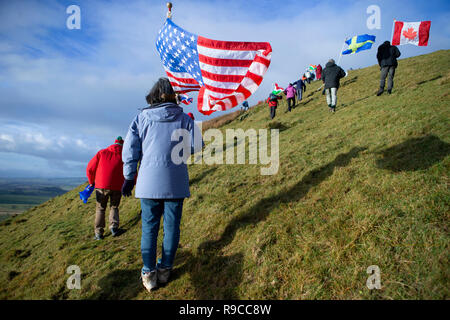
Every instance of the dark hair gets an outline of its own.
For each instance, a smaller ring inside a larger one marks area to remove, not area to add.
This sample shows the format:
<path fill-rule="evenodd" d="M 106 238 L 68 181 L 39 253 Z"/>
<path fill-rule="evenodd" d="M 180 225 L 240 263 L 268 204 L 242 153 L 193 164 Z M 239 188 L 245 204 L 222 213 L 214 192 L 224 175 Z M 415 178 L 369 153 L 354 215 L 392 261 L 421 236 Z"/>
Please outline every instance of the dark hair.
<path fill-rule="evenodd" d="M 170 83 L 168 78 L 159 78 L 157 82 L 155 83 L 150 91 L 146 97 L 146 100 L 149 105 L 152 105 L 165 102 L 170 102 L 177 103 L 175 93 Z"/>

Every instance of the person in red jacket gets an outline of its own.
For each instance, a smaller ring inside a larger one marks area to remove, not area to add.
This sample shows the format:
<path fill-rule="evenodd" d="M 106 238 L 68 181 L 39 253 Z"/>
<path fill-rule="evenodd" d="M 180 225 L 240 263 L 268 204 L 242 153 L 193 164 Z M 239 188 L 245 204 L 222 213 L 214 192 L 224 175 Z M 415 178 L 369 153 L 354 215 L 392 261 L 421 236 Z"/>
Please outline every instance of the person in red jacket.
<path fill-rule="evenodd" d="M 118 235 L 119 227 L 119 206 L 121 198 L 121 189 L 124 182 L 122 154 L 123 140 L 120 136 L 116 139 L 114 144 L 105 149 L 100 150 L 89 162 L 87 168 L 87 176 L 90 185 L 95 185 L 96 197 L 95 237 L 96 240 L 102 240 L 105 226 L 105 213 L 108 202 L 110 199 L 110 210 L 109 221 L 111 233 L 114 237 Z"/>
<path fill-rule="evenodd" d="M 321 80 L 322 74 L 322 66 L 319 64 L 317 67 L 315 73 L 316 71 L 316 78 L 317 80 Z"/>
<path fill-rule="evenodd" d="M 278 96 L 272 93 L 271 93 L 266 101 L 268 104 L 270 108 L 270 115 L 272 120 L 275 117 L 277 105 L 278 105 L 278 100 L 283 98 L 280 96 Z"/>

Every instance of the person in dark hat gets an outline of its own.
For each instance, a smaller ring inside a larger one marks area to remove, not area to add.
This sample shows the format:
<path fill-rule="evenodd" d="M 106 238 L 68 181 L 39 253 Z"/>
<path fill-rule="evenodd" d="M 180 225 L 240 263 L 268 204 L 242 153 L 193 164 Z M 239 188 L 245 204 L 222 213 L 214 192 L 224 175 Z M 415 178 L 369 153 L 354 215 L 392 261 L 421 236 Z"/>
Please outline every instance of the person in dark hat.
<path fill-rule="evenodd" d="M 105 214 L 108 202 L 110 202 L 109 226 L 112 236 L 117 236 L 119 231 L 119 207 L 121 199 L 121 189 L 124 182 L 122 155 L 123 140 L 120 135 L 111 146 L 105 149 L 100 150 L 89 162 L 87 168 L 87 175 L 90 186 L 95 185 L 96 197 L 95 238 L 97 240 L 103 239 L 105 224 Z"/>

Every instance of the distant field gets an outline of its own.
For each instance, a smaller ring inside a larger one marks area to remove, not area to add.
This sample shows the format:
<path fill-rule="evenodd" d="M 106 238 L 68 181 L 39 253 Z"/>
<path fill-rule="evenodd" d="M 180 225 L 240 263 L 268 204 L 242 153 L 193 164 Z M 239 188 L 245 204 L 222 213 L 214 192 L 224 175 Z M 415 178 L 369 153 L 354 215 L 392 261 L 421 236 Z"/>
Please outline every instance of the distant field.
<path fill-rule="evenodd" d="M 63 194 L 86 181 L 84 178 L 59 178 L 49 179 L 31 178 L 27 179 L 11 178 L 0 178 L 0 221 L 6 219 L 14 214 L 19 214 L 35 206 L 43 203 L 50 199 Z"/>

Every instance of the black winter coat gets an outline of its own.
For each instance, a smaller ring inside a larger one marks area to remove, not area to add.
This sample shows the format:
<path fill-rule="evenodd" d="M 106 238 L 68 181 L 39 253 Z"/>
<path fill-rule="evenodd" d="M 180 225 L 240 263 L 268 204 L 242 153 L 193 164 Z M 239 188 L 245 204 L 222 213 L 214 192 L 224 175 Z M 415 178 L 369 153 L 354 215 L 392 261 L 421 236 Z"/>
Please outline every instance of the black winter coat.
<path fill-rule="evenodd" d="M 325 89 L 334 88 L 339 88 L 341 78 L 345 77 L 346 73 L 345 72 L 342 68 L 338 66 L 334 63 L 328 62 L 322 72 L 322 80 L 324 83 Z"/>
<path fill-rule="evenodd" d="M 396 46 L 392 46 L 389 41 L 386 41 L 378 47 L 377 57 L 378 63 L 381 68 L 389 66 L 393 66 L 396 67 L 398 66 L 397 59 L 401 54 L 399 50 Z"/>

